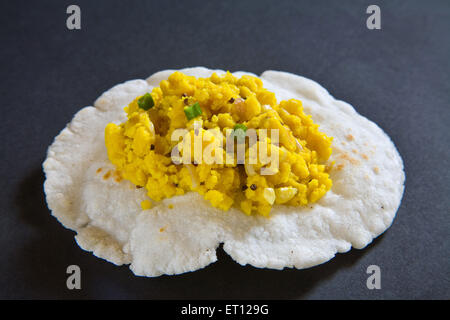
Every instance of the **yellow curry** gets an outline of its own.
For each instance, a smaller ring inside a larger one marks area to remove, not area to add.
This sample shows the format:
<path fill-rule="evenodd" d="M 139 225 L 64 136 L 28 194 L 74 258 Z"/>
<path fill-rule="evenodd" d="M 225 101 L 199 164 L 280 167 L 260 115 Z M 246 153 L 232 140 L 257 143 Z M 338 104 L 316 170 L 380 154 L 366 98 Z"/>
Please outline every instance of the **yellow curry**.
<path fill-rule="evenodd" d="M 226 211 L 233 206 L 239 207 L 245 214 L 260 214 L 267 217 L 274 204 L 298 206 L 316 202 L 331 188 L 332 182 L 329 176 L 329 167 L 324 164 L 331 155 L 332 138 L 320 131 L 309 115 L 304 114 L 301 100 L 291 99 L 278 103 L 274 93 L 267 90 L 259 78 L 247 75 L 237 78 L 228 72 L 220 76 L 215 73 L 208 78 L 198 78 L 175 72 L 150 92 L 137 98 L 126 107 L 127 121 L 119 125 L 110 122 L 105 129 L 105 142 L 109 158 L 123 177 L 139 187 L 145 187 L 151 200 L 158 201 L 191 191 L 198 192 L 215 207 Z M 172 155 L 175 147 L 182 154 L 187 153 L 185 144 L 173 140 L 173 134 L 178 129 L 184 129 L 190 137 L 201 136 L 203 152 L 212 141 L 221 140 L 210 132 L 222 133 L 224 139 L 213 152 L 214 156 L 221 154 L 228 160 L 223 163 L 215 163 L 195 161 L 189 164 L 175 162 Z M 237 146 L 232 153 L 226 147 L 229 139 L 243 146 L 247 160 L 252 149 L 262 149 L 262 142 L 267 144 L 269 154 L 277 152 L 279 160 L 270 174 L 261 174 L 262 167 L 267 168 L 268 163 L 259 158 L 254 164 L 240 163 L 237 158 Z M 244 136 L 240 139 L 238 133 L 242 134 L 253 129 L 257 134 L 258 141 L 253 143 Z M 277 142 L 272 135 L 262 136 L 262 129 L 278 131 Z M 143 209 L 151 208 L 151 201 L 142 202 Z"/>

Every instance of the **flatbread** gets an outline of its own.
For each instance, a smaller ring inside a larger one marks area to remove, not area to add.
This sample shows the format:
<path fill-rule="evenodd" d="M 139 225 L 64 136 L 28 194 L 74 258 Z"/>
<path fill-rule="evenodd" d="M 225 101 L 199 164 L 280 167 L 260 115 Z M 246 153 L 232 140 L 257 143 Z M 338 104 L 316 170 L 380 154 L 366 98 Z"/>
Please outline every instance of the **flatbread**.
<path fill-rule="evenodd" d="M 217 260 L 216 250 L 221 242 L 225 251 L 239 264 L 264 268 L 281 269 L 288 267 L 303 269 L 326 262 L 338 252 L 346 252 L 352 247 L 363 248 L 391 225 L 401 201 L 405 179 L 402 160 L 390 138 L 374 123 L 357 113 L 351 105 L 335 99 L 322 87 L 312 80 L 285 72 L 267 71 L 260 76 L 266 88 L 275 93 L 278 101 L 293 98 L 301 99 L 305 110 L 328 136 L 334 137 L 331 161 L 336 161 L 330 175 L 333 181 L 333 188 L 317 203 L 303 207 L 275 205 L 269 219 L 259 216 L 248 216 L 233 208 L 226 212 L 214 208 L 197 193 L 192 192 L 158 202 L 150 210 L 142 210 L 140 203 L 147 198 L 145 188 L 139 189 L 126 180 L 105 179 L 105 174 L 114 169 L 108 160 L 104 140 L 104 129 L 108 122 L 120 123 L 127 120 L 123 108 L 136 97 L 150 91 L 175 70 L 166 70 L 153 75 L 146 80 L 133 80 L 117 85 L 100 96 L 92 106 L 81 109 L 48 149 L 48 154 L 43 166 L 46 176 L 44 187 L 48 205 L 54 215 L 64 226 L 77 232 L 76 240 L 80 247 L 117 265 L 128 264 L 136 275 L 152 277 L 164 274 L 177 274 L 200 269 Z M 178 71 L 198 77 L 208 77 L 214 72 L 221 74 L 225 71 L 196 67 Z M 236 72 L 237 77 L 250 73 Z"/>

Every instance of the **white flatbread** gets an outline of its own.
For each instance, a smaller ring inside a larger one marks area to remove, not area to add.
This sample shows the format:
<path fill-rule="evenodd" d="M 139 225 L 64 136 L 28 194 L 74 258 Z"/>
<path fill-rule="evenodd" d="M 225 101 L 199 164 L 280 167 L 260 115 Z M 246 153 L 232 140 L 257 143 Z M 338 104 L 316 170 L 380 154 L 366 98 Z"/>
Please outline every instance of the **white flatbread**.
<path fill-rule="evenodd" d="M 108 122 L 120 123 L 127 120 L 123 108 L 137 96 L 150 91 L 175 70 L 168 70 L 154 74 L 146 80 L 134 80 L 117 85 L 100 96 L 92 107 L 82 108 L 49 147 L 47 158 L 43 165 L 46 176 L 44 187 L 48 205 L 55 217 L 66 227 L 76 231 L 76 240 L 80 247 L 117 265 L 128 264 L 136 275 L 153 277 L 165 274 L 177 274 L 200 269 L 217 260 L 216 250 L 220 243 L 224 243 L 223 249 L 236 261 L 242 265 L 248 264 L 262 268 L 282 269 L 286 267 L 306 268 L 328 261 L 338 252 L 346 252 L 352 247 L 363 248 L 391 225 L 402 198 L 405 179 L 402 160 L 390 138 L 374 123 L 359 114 L 347 103 L 336 100 L 322 87 L 314 81 L 285 72 L 267 71 L 260 76 L 266 88 L 275 93 L 278 101 L 293 98 L 301 99 L 305 110 L 327 135 L 334 137 L 331 161 L 337 162 L 330 174 L 333 181 L 333 188 L 317 203 L 304 207 L 274 206 L 269 219 L 258 216 L 247 216 L 237 209 L 232 209 L 227 212 L 214 208 L 196 192 L 160 201 L 152 209 L 143 211 L 139 203 L 147 198 L 145 188 L 137 189 L 129 182 L 103 178 L 106 171 L 114 169 L 108 160 L 104 140 L 104 129 Z M 220 74 L 225 71 L 196 67 L 178 71 L 198 77 L 209 77 L 214 71 Z M 238 77 L 245 73 L 235 72 Z"/>

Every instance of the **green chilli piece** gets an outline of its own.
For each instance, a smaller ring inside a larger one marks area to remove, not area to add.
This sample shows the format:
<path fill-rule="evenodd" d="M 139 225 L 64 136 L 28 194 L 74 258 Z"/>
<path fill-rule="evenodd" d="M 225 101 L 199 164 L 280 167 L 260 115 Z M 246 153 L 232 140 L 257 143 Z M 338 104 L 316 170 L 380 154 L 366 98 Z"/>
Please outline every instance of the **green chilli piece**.
<path fill-rule="evenodd" d="M 232 136 L 237 138 L 237 142 L 240 143 L 245 142 L 245 140 L 247 128 L 244 124 L 236 124 L 233 130 Z"/>
<path fill-rule="evenodd" d="M 202 114 L 202 111 L 198 102 L 186 107 L 184 107 L 184 111 L 186 116 L 188 120 L 191 120 L 197 117 Z"/>
<path fill-rule="evenodd" d="M 140 108 L 147 111 L 148 110 L 153 107 L 154 107 L 154 101 L 150 93 L 147 93 L 138 99 L 138 104 L 139 108 Z"/>
<path fill-rule="evenodd" d="M 236 124 L 234 127 L 234 131 L 238 130 L 239 129 L 243 130 L 245 132 L 247 131 L 247 127 L 243 124 Z"/>

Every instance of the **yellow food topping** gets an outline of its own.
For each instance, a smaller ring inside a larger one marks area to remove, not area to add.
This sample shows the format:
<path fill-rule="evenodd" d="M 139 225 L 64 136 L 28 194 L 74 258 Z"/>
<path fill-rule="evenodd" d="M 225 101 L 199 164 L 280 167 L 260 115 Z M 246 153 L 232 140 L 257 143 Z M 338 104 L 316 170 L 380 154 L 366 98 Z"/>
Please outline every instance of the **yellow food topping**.
<path fill-rule="evenodd" d="M 328 173 L 330 166 L 325 165 L 332 152 L 331 146 L 332 138 L 321 132 L 310 116 L 304 114 L 301 101 L 294 99 L 282 101 L 278 104 L 274 93 L 264 88 L 260 78 L 247 75 L 237 78 L 228 72 L 221 76 L 214 73 L 208 78 L 198 78 L 174 72 L 148 95 L 138 97 L 126 107 L 127 121 L 119 125 L 110 122 L 105 129 L 105 142 L 109 158 L 123 178 L 140 187 L 145 187 L 150 198 L 156 201 L 193 191 L 198 192 L 215 207 L 226 211 L 233 206 L 239 207 L 245 214 L 260 214 L 268 217 L 273 204 L 280 204 L 296 206 L 317 202 L 333 185 Z M 143 210 L 151 208 L 151 201 L 146 200 L 141 203 Z M 239 162 L 239 150 L 243 151 L 245 163 Z M 249 133 L 256 132 L 256 141 L 252 141 Z M 177 135 L 178 129 L 185 129 L 184 133 Z M 237 144 L 228 150 L 229 142 Z M 200 140 L 201 148 L 196 146 Z"/>
<path fill-rule="evenodd" d="M 141 206 L 143 210 L 147 210 L 151 208 L 152 208 L 152 204 L 150 200 L 145 200 L 141 202 Z"/>

